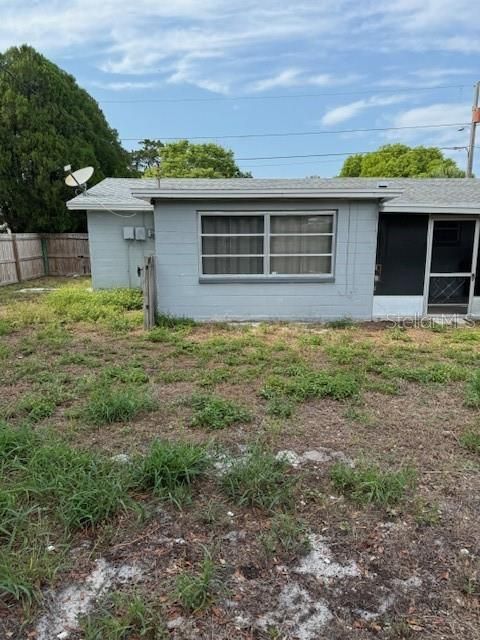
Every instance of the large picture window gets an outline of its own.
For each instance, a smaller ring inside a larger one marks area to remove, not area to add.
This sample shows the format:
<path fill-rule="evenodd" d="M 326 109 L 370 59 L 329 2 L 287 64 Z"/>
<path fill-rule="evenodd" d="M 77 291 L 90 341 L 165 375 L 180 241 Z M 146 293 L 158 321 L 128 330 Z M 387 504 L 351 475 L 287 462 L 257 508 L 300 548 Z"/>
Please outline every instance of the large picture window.
<path fill-rule="evenodd" d="M 278 276 L 333 276 L 333 262 L 335 215 L 334 211 L 316 212 L 288 212 L 238 214 L 200 213 L 201 272 L 202 276 L 264 276 L 274 278 Z"/>

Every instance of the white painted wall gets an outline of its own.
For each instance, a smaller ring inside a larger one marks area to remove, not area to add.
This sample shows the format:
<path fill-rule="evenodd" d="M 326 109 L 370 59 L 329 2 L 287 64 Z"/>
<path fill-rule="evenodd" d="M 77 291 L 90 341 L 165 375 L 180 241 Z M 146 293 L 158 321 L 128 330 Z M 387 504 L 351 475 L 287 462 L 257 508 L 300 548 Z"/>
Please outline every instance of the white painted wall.
<path fill-rule="evenodd" d="M 423 316 L 423 296 L 373 296 L 373 310 L 372 315 L 374 319 L 385 319 L 401 317 Z"/>
<path fill-rule="evenodd" d="M 480 317 L 480 297 L 473 297 L 471 315 L 476 317 Z"/>
<path fill-rule="evenodd" d="M 137 266 L 143 266 L 145 256 L 153 255 L 155 248 L 153 238 L 142 241 L 133 240 L 127 241 L 123 239 L 123 227 L 130 226 L 144 227 L 154 229 L 153 213 L 147 212 L 137 212 L 132 217 L 120 217 L 106 211 L 87 211 L 88 228 L 92 275 L 92 285 L 95 289 L 121 287 L 140 287 L 141 283 L 137 273 Z M 122 216 L 131 215 L 122 212 Z"/>
<path fill-rule="evenodd" d="M 157 305 L 160 312 L 202 320 L 297 320 L 316 321 L 348 317 L 363 320 L 371 319 L 372 310 L 378 210 L 376 202 L 314 201 L 277 201 L 243 202 L 208 201 L 196 202 L 157 202 L 155 208 Z M 333 282 L 249 282 L 209 283 L 199 282 L 198 209 L 202 211 L 215 210 L 228 211 L 323 210 L 334 209 L 338 210 L 337 225 L 335 276 Z"/>

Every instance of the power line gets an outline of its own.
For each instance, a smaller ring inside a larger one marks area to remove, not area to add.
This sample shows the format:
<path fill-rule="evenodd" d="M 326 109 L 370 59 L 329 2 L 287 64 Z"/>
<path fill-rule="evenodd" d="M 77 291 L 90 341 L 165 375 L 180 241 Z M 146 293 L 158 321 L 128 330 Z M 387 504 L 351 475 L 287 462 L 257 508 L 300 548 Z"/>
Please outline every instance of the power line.
<path fill-rule="evenodd" d="M 257 138 L 280 137 L 292 137 L 322 135 L 334 135 L 350 133 L 373 132 L 437 128 L 457 126 L 467 126 L 471 124 L 468 122 L 457 123 L 449 123 L 390 127 L 362 128 L 351 129 L 292 132 L 251 133 L 243 134 L 214 135 L 206 136 L 160 136 L 136 138 L 119 138 L 123 141 L 141 141 L 145 139 L 174 140 L 199 140 L 222 139 L 240 139 Z"/>
<path fill-rule="evenodd" d="M 101 104 L 125 104 L 148 103 L 173 103 L 212 102 L 262 100 L 293 99 L 306 98 L 329 97 L 333 97 L 368 94 L 373 95 L 371 88 L 370 90 L 360 90 L 337 92 L 327 92 L 317 93 L 295 94 L 264 95 L 228 96 L 200 97 L 172 98 L 153 98 L 98 100 Z M 461 89 L 472 86 L 469 84 L 459 84 L 455 85 L 441 85 L 434 87 L 400 87 L 388 89 L 387 88 L 375 90 L 374 94 L 383 93 L 396 93 L 401 91 L 402 93 L 424 91 L 435 91 L 455 89 Z"/>
<path fill-rule="evenodd" d="M 329 157 L 337 157 L 371 153 L 371 149 L 366 151 L 361 151 L 343 152 L 333 153 L 311 154 L 288 155 L 280 156 L 263 156 L 236 158 L 237 161 L 265 160 L 282 159 L 306 158 Z M 455 146 L 446 146 L 442 147 L 436 147 L 441 150 L 465 150 L 467 147 Z"/>

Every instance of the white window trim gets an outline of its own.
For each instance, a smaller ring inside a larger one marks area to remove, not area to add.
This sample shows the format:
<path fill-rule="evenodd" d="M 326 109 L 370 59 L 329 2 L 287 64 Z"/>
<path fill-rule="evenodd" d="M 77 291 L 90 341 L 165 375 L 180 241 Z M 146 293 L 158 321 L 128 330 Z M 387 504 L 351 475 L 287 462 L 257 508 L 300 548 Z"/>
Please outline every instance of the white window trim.
<path fill-rule="evenodd" d="M 336 253 L 337 221 L 337 210 L 330 209 L 326 210 L 316 210 L 301 209 L 303 210 L 238 211 L 212 210 L 198 211 L 198 259 L 200 282 L 226 282 L 230 281 L 251 282 L 279 281 L 283 282 L 290 281 L 326 281 L 330 282 L 334 280 Z M 202 218 L 212 216 L 255 216 L 264 216 L 264 233 L 233 234 L 223 233 L 218 234 L 202 233 Z M 322 215 L 332 217 L 332 231 L 323 233 L 270 233 L 270 216 L 289 216 Z M 202 237 L 264 237 L 264 249 L 263 254 L 202 254 Z M 330 253 L 319 253 L 277 254 L 270 253 L 270 237 L 289 236 L 293 237 L 304 236 L 311 237 L 318 236 L 323 237 L 328 236 L 332 238 L 332 247 Z M 270 274 L 270 257 L 331 257 L 331 269 L 329 273 L 307 274 Z M 263 257 L 264 270 L 262 274 L 203 274 L 203 261 L 205 257 L 220 257 L 224 258 L 233 257 Z"/>

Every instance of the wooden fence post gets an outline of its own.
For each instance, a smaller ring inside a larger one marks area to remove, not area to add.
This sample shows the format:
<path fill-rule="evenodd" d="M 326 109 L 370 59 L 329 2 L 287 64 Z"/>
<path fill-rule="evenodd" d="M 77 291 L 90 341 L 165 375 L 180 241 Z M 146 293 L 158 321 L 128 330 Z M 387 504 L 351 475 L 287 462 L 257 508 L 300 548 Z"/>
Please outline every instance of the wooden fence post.
<path fill-rule="evenodd" d="M 144 321 L 144 329 L 148 330 L 154 327 L 155 323 L 155 278 L 154 257 L 150 256 L 145 257 L 143 272 L 143 299 Z"/>
<path fill-rule="evenodd" d="M 14 234 L 11 234 L 12 246 L 15 263 L 15 268 L 16 272 L 17 282 L 21 283 L 21 271 L 19 258 L 18 249 L 16 238 L 16 234 L 12 233 Z"/>
<path fill-rule="evenodd" d="M 43 260 L 44 268 L 44 272 L 45 276 L 49 276 L 49 258 L 48 253 L 47 240 L 45 237 L 41 237 L 41 245 Z"/>

